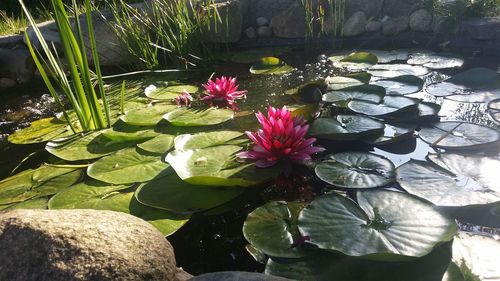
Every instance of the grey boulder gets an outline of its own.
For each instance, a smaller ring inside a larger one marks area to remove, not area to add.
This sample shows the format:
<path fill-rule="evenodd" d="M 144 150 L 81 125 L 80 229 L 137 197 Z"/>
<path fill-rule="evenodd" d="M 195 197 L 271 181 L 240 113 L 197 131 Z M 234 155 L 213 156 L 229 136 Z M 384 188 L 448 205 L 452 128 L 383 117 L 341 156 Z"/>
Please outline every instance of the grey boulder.
<path fill-rule="evenodd" d="M 432 28 L 433 17 L 431 13 L 424 9 L 420 9 L 411 14 L 411 15 L 409 19 L 409 26 L 411 30 L 425 32 L 430 31 Z"/>
<path fill-rule="evenodd" d="M 355 13 L 344 23 L 343 31 L 343 35 L 348 37 L 351 36 L 355 36 L 360 34 L 364 32 L 365 31 L 365 27 L 367 23 L 367 18 L 364 12 L 360 11 L 359 11 Z"/>

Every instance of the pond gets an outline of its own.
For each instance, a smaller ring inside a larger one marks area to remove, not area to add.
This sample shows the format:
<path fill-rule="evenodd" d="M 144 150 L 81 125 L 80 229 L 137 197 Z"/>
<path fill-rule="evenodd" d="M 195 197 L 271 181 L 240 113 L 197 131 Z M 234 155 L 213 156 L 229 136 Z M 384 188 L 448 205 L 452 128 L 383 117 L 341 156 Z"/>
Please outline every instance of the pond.
<path fill-rule="evenodd" d="M 230 270 L 256 271 L 295 278 L 301 276 L 310 280 L 327 280 L 333 274 L 352 280 L 382 280 L 372 276 L 385 276 L 396 266 L 395 278 L 417 274 L 422 267 L 428 267 L 422 280 L 440 280 L 448 267 L 451 259 L 457 261 L 449 249 L 455 226 L 447 217 L 457 220 L 464 229 L 466 224 L 500 228 L 500 190 L 498 186 L 500 124 L 498 101 L 500 97 L 499 58 L 464 59 L 458 55 L 416 50 L 342 52 L 289 50 L 255 50 L 231 54 L 229 61 L 215 66 L 212 72 L 202 72 L 138 76 L 126 81 L 125 113 L 112 129 L 103 133 L 109 140 L 99 140 L 95 133 L 84 135 L 91 140 L 81 143 L 70 138 L 55 140 L 67 136 L 61 129 L 61 118 L 43 125 L 44 133 L 14 134 L 9 138 L 17 143 L 40 142 L 35 144 L 9 144 L 6 136 L 36 120 L 53 116 L 58 110 L 41 85 L 10 94 L 0 108 L 2 143 L 1 178 L 47 163 L 46 169 L 69 169 L 61 172 L 46 171 L 50 176 L 43 184 L 58 179 L 66 183 L 33 195 L 15 191 L 1 193 L 0 209 L 20 207 L 53 208 L 92 208 L 125 211 L 146 219 L 165 233 L 175 248 L 178 265 L 193 274 Z M 267 169 L 254 168 L 246 177 L 236 172 L 224 177 L 221 171 L 243 165 L 240 160 L 214 170 L 215 180 L 207 172 L 181 166 L 181 162 L 192 156 L 182 154 L 193 147 L 205 153 L 196 157 L 195 166 L 214 157 L 232 157 L 233 153 L 219 147 L 249 146 L 241 131 L 256 131 L 260 127 L 253 113 L 260 111 L 266 114 L 269 105 L 279 108 L 285 106 L 310 121 L 309 135 L 318 138 L 314 145 L 327 149 L 306 166 L 293 167 L 291 175 L 272 180 L 277 174 Z M 182 90 L 194 86 L 193 93 L 213 75 L 218 76 L 236 76 L 240 90 L 248 91 L 246 99 L 238 101 L 239 108 L 233 117 L 231 110 L 218 109 L 214 116 L 194 101 L 193 108 L 201 108 L 187 114 L 170 102 Z M 122 181 L 123 175 L 112 170 L 120 165 L 143 166 L 143 176 Z M 373 235 L 366 229 L 393 232 L 365 243 L 347 238 L 349 232 Z M 413 214 L 394 209 L 398 206 L 436 218 L 410 220 Z M 122 79 L 108 79 L 113 97 L 118 97 Z M 369 216 L 367 227 L 354 224 L 356 216 Z M 183 188 L 167 192 L 158 190 L 170 183 Z M 419 257 L 410 263 L 393 255 Z M 120 116 L 119 98 L 114 98 L 116 117 Z M 100 189 L 105 191 L 92 198 L 86 193 Z M 391 206 L 377 206 L 380 201 L 396 202 Z M 190 134 L 182 143 L 174 135 Z M 396 226 L 398 220 L 408 223 L 410 228 Z M 168 167 L 166 160 L 178 175 L 165 172 Z M 372 257 L 369 261 L 343 256 Z M 351 274 L 360 267 L 366 275 Z M 339 231 L 342 236 L 328 235 L 328 231 Z M 344 208 L 327 208 L 332 202 Z M 202 131 L 206 133 L 198 138 L 192 137 Z M 103 141 L 105 148 L 93 145 Z M 413 246 L 398 245 L 401 240 Z M 422 229 L 422 236 L 411 233 Z M 340 229 L 332 227 L 342 220 Z M 154 108 L 145 106 L 155 100 Z M 86 201 L 81 206 L 76 200 Z"/>

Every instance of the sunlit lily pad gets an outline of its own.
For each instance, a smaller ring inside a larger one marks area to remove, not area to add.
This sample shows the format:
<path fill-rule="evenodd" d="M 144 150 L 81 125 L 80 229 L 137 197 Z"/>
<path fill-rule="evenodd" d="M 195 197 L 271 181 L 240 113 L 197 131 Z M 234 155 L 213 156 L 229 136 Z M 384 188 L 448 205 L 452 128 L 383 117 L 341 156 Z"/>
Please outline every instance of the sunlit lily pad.
<path fill-rule="evenodd" d="M 395 166 L 391 161 L 381 156 L 363 152 L 344 152 L 330 155 L 322 162 L 316 166 L 315 171 L 317 176 L 322 180 L 332 185 L 343 188 L 352 188 L 359 189 L 380 187 L 395 182 Z"/>
<path fill-rule="evenodd" d="M 385 126 L 382 122 L 366 117 L 354 115 L 339 115 L 334 118 L 319 118 L 313 121 L 310 130 L 308 134 L 322 138 L 337 140 L 356 140 L 368 135 L 375 134 L 383 132 Z"/>
<path fill-rule="evenodd" d="M 407 50 L 402 49 L 396 50 L 387 51 L 381 50 L 373 50 L 369 49 L 371 50 L 365 50 L 365 52 L 368 52 L 375 55 L 378 59 L 378 63 L 389 63 L 395 61 L 405 61 L 409 58 L 410 52 Z"/>
<path fill-rule="evenodd" d="M 127 125 L 117 126 L 102 131 L 102 136 L 103 136 L 113 141 L 118 142 L 128 142 L 132 141 L 141 142 L 148 140 L 157 136 L 159 134 L 152 129 L 154 128 L 148 127 L 133 126 Z"/>
<path fill-rule="evenodd" d="M 400 76 L 392 78 L 378 80 L 371 83 L 374 85 L 385 87 L 388 94 L 399 95 L 404 95 L 413 93 L 421 91 L 425 82 L 420 78 L 416 76 L 410 75 L 403 75 L 405 76 Z"/>
<path fill-rule="evenodd" d="M 176 98 L 180 94 L 185 91 L 189 93 L 194 93 L 199 90 L 197 86 L 180 84 L 181 85 L 171 85 L 163 87 L 157 87 L 153 85 L 148 86 L 145 91 L 145 95 L 151 99 L 160 100 L 172 100 Z"/>
<path fill-rule="evenodd" d="M 366 83 L 362 81 L 354 78 L 341 76 L 330 76 L 325 79 L 325 81 L 327 84 L 327 88 L 332 91 L 335 90 L 339 90 L 356 86 L 360 86 Z"/>
<path fill-rule="evenodd" d="M 336 103 L 345 102 L 353 100 L 360 100 L 373 102 L 377 103 L 381 102 L 385 94 L 385 89 L 381 87 L 373 85 L 361 85 L 359 86 L 350 87 L 342 90 L 335 91 L 331 91 L 323 95 L 323 101 L 327 102 Z"/>
<path fill-rule="evenodd" d="M 420 138 L 434 147 L 449 149 L 472 149 L 479 148 L 484 145 L 495 143 L 500 140 L 500 132 L 495 129 L 481 125 L 464 122 L 453 122 L 443 122 L 435 123 L 427 127 L 422 128 L 419 133 Z"/>
<path fill-rule="evenodd" d="M 198 149 L 221 145 L 226 144 L 231 141 L 239 137 L 243 136 L 244 133 L 237 131 L 215 131 L 211 132 L 205 132 L 194 134 L 186 134 L 180 135 L 175 138 L 175 149 L 180 150 Z"/>
<path fill-rule="evenodd" d="M 46 197 L 40 197 L 42 198 L 37 198 L 17 203 L 15 203 L 7 205 L 0 205 L 0 211 L 9 211 L 17 209 L 47 209 L 48 207 L 48 198 Z"/>
<path fill-rule="evenodd" d="M 418 66 L 403 64 L 377 64 L 367 70 L 371 74 L 376 77 L 391 78 L 407 75 L 418 76 L 422 76 L 427 74 L 431 72 L 430 69 L 422 66 Z"/>
<path fill-rule="evenodd" d="M 73 168 L 60 168 L 49 166 L 41 166 L 40 168 L 27 170 L 0 181 L 0 205 L 10 204 L 24 201 L 30 199 L 38 198 L 52 195 L 65 188 L 72 185 L 80 179 L 81 175 L 81 170 Z"/>
<path fill-rule="evenodd" d="M 31 123 L 30 126 L 24 129 L 17 130 L 17 131 L 8 137 L 9 142 L 16 144 L 24 144 L 41 143 L 69 136 L 74 134 L 67 122 L 58 119 L 54 117 L 48 118 L 37 120 Z"/>
<path fill-rule="evenodd" d="M 500 201 L 500 193 L 492 189 L 469 176 L 477 172 L 469 172 L 465 171 L 465 174 L 456 174 L 442 167 L 424 161 L 412 160 L 397 168 L 397 179 L 401 186 L 408 192 L 423 198 L 439 206 L 464 206 L 478 204 L 485 204 Z"/>
<path fill-rule="evenodd" d="M 168 170 L 169 164 L 162 162 L 161 157 L 157 155 L 150 155 L 143 152 L 136 148 L 129 148 L 116 152 L 116 153 L 102 158 L 90 165 L 87 170 L 88 175 L 93 178 L 105 182 L 115 184 L 128 184 L 138 182 L 144 182 L 170 174 L 172 171 Z"/>
<path fill-rule="evenodd" d="M 253 74 L 279 75 L 288 73 L 294 70 L 294 68 L 288 65 L 280 59 L 275 57 L 265 57 L 258 61 L 250 68 L 250 72 Z"/>
<path fill-rule="evenodd" d="M 410 58 L 407 62 L 408 64 L 417 65 L 421 65 L 433 69 L 438 69 L 457 68 L 461 67 L 464 63 L 464 59 L 460 56 L 452 54 L 448 54 L 444 53 L 442 54 L 438 54 L 426 52 L 417 52 L 412 54 Z"/>
<path fill-rule="evenodd" d="M 268 169 L 257 168 L 252 164 L 243 164 L 238 162 L 235 154 L 243 149 L 242 147 L 233 145 L 221 145 L 202 149 L 188 150 L 176 150 L 171 152 L 166 156 L 166 160 L 176 172 L 181 179 L 191 184 L 198 185 L 221 186 L 249 186 L 266 181 L 276 176 L 279 172 L 279 167 Z"/>
<path fill-rule="evenodd" d="M 344 68 L 353 71 L 360 70 L 364 70 L 378 63 L 378 57 L 373 54 L 366 52 L 355 52 L 346 56 L 342 55 L 338 56 L 333 56 L 329 58 L 332 61 L 334 66 L 340 68 Z"/>
<path fill-rule="evenodd" d="M 295 244 L 300 237 L 296 224 L 298 212 L 294 213 L 297 208 L 290 209 L 288 205 L 298 203 L 292 203 L 278 202 L 274 201 L 266 204 L 258 208 L 249 214 L 243 226 L 243 234 L 247 240 L 255 247 L 269 256 L 287 258 L 298 258 L 307 255 L 307 251 L 302 247 L 297 247 Z"/>
<path fill-rule="evenodd" d="M 491 117 L 495 122 L 500 123 L 500 98 L 489 102 L 488 107 L 488 112 Z"/>
<path fill-rule="evenodd" d="M 229 187 L 206 186 L 192 185 L 181 180 L 175 173 L 168 176 L 141 184 L 137 190 L 135 195 L 138 201 L 148 206 L 180 213 L 191 213 L 198 212 L 213 208 L 223 204 L 233 199 L 241 194 L 245 190 L 241 188 Z"/>
<path fill-rule="evenodd" d="M 403 111 L 417 110 L 418 105 L 420 101 L 419 100 L 402 96 L 385 96 L 381 103 L 377 103 L 366 101 L 362 101 L 354 100 L 348 103 L 348 108 L 354 111 L 354 112 L 371 116 L 381 117 L 385 117 L 390 115 L 399 113 Z"/>
<path fill-rule="evenodd" d="M 280 47 L 278 48 L 264 48 L 254 49 L 236 52 L 231 54 L 230 61 L 237 63 L 245 63 L 250 64 L 260 60 L 261 58 L 266 57 L 273 57 L 281 55 L 288 51 L 288 49 Z"/>
<path fill-rule="evenodd" d="M 172 148 L 174 147 L 174 141 L 175 135 L 165 134 L 159 134 L 159 135 L 145 142 L 136 145 L 138 147 L 146 151 L 153 153 L 162 154 L 167 152 Z"/>
<path fill-rule="evenodd" d="M 210 107 L 212 108 L 204 109 L 178 108 L 164 115 L 163 118 L 170 122 L 172 125 L 179 126 L 201 126 L 214 125 L 222 123 L 228 121 L 232 119 L 234 115 L 234 111 L 227 109 L 219 109 Z"/>
<path fill-rule="evenodd" d="M 144 108 L 136 109 L 128 111 L 125 115 L 120 117 L 122 121 L 130 125 L 141 126 L 154 126 L 162 120 L 164 114 L 177 108 L 177 105 L 165 104 L 155 104 Z"/>
<path fill-rule="evenodd" d="M 500 75 L 493 70 L 486 68 L 471 68 L 452 77 L 442 82 L 434 83 L 430 85 L 426 88 L 426 92 L 434 96 L 441 97 L 455 95 L 467 95 L 478 96 L 469 98 L 470 99 L 474 98 L 480 102 L 480 97 L 490 97 L 498 92 L 498 88 L 500 85 Z M 465 97 L 461 98 L 465 100 Z"/>
<path fill-rule="evenodd" d="M 147 221 L 157 228 L 163 234 L 167 236 L 175 232 L 188 221 L 190 215 L 181 215 L 166 211 L 145 206 L 139 203 L 134 197 L 134 193 L 125 191 L 126 186 L 113 186 L 97 181 L 89 181 L 86 183 L 82 183 L 71 187 L 57 194 L 49 200 L 49 209 L 85 209 L 108 210 L 126 213 L 139 217 Z"/>
<path fill-rule="evenodd" d="M 310 205 L 303 209 L 299 216 L 298 226 L 302 235 L 309 237 L 309 242 L 323 249 L 338 251 L 350 256 L 370 256 L 374 259 L 395 259 L 399 256 L 421 257 L 431 252 L 436 245 L 442 242 L 451 240 L 456 231 L 455 222 L 449 219 L 436 210 L 433 205 L 418 198 L 401 192 L 381 190 L 361 191 L 357 193 L 358 205 L 353 201 L 333 192 L 327 194 L 314 200 Z"/>
<path fill-rule="evenodd" d="M 444 97 L 447 99 L 459 102 L 466 103 L 488 103 L 493 100 L 500 99 L 500 88 L 495 88 L 497 89 L 485 90 L 477 90 L 473 92 L 467 94 L 451 95 Z M 498 87 L 500 87 L 500 83 L 499 82 Z"/>
<path fill-rule="evenodd" d="M 362 139 L 364 141 L 371 144 L 376 145 L 385 145 L 406 139 L 411 138 L 414 134 L 416 126 L 411 124 L 397 123 L 399 124 L 385 124 L 385 128 L 383 133 L 379 135 L 368 136 Z"/>

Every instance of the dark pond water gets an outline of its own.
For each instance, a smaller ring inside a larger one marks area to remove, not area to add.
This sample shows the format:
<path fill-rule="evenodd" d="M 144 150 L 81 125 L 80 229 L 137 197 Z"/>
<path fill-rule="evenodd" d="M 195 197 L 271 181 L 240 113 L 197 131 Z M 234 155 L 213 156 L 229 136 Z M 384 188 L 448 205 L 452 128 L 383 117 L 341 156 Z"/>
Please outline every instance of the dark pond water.
<path fill-rule="evenodd" d="M 263 271 L 264 266 L 256 262 L 245 250 L 247 243 L 241 233 L 241 228 L 247 214 L 267 200 L 294 197 L 307 197 L 309 193 L 321 193 L 324 188 L 323 184 L 313 182 L 311 190 L 304 190 L 302 194 L 289 194 L 271 189 L 251 189 L 239 198 L 206 214 L 197 214 L 182 228 L 169 238 L 175 248 L 178 264 L 192 274 L 228 270 Z M 340 70 L 333 68 L 322 52 L 318 51 L 310 53 L 295 52 L 284 59 L 299 70 L 282 76 L 256 76 L 248 74 L 248 65 L 229 64 L 217 66 L 213 71 L 218 75 L 238 76 L 241 88 L 249 91 L 247 100 L 241 104 L 241 111 L 243 127 L 247 128 L 253 121 L 253 113 L 259 110 L 263 110 L 270 104 L 276 106 L 288 103 L 290 98 L 285 95 L 285 91 L 306 82 L 338 73 Z M 32 121 L 52 115 L 58 110 L 42 84 L 34 84 L 29 87 L 2 94 L 3 101 L 0 106 L 0 178 L 6 178 L 14 169 L 18 171 L 39 165 L 49 157 L 43 145 L 12 145 L 7 142 L 7 136 L 19 128 L 26 127 Z M 319 144 L 328 148 L 329 152 L 356 150 L 357 151 L 368 151 L 385 156 L 398 166 L 412 159 L 424 160 L 427 154 L 435 150 L 418 138 L 413 138 L 394 144 L 376 147 L 359 142 L 339 143 L 321 140 Z M 440 104 L 442 108 L 439 114 L 442 120 L 460 120 L 500 128 L 486 113 L 486 104 L 470 103 L 461 103 L 434 97 L 422 91 L 411 96 Z M 465 65 L 460 70 L 434 71 L 424 77 L 425 84 L 441 81 L 456 73 L 472 67 L 481 66 L 497 69 L 500 65 L 500 57 L 473 57 L 466 59 Z M 203 84 L 212 72 L 193 74 L 189 80 L 191 84 Z M 498 148 L 493 147 L 487 154 L 498 155 Z M 168 80 L 169 78 L 159 74 L 154 80 Z M 21 161 L 29 156 L 29 161 Z M 482 231 L 477 228 L 473 231 Z"/>

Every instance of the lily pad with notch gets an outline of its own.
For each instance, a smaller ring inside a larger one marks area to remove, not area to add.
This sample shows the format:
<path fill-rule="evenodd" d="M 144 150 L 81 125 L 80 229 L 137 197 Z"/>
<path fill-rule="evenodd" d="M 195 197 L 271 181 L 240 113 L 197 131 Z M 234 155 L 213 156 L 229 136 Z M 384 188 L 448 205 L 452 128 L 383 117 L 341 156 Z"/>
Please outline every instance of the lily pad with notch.
<path fill-rule="evenodd" d="M 309 131 L 309 134 L 316 137 L 334 140 L 356 140 L 369 135 L 382 133 L 385 127 L 384 123 L 367 117 L 355 115 L 340 115 L 330 118 L 319 118 L 314 120 Z"/>
<path fill-rule="evenodd" d="M 151 153 L 162 154 L 167 152 L 172 148 L 174 147 L 174 143 L 175 135 L 167 134 L 159 134 L 159 135 L 147 141 L 137 144 L 137 148 L 138 147 L 143 150 Z"/>
<path fill-rule="evenodd" d="M 422 90 L 424 85 L 424 81 L 420 78 L 416 76 L 410 75 L 405 75 L 399 76 L 393 78 L 383 79 L 378 80 L 371 83 L 371 84 L 380 86 L 385 88 L 388 94 L 399 95 L 405 95 L 414 93 L 418 92 Z"/>
<path fill-rule="evenodd" d="M 378 60 L 377 56 L 371 53 L 367 52 L 354 52 L 346 56 L 342 55 L 329 57 L 330 61 L 332 61 L 334 66 L 340 68 L 344 68 L 353 71 L 365 70 L 376 64 L 377 64 Z"/>
<path fill-rule="evenodd" d="M 185 134 L 177 136 L 174 141 L 176 150 L 181 150 L 198 149 L 221 145 L 226 144 L 234 144 L 230 142 L 244 135 L 244 132 L 234 131 L 214 131 L 210 132 L 203 132 L 195 134 Z"/>
<path fill-rule="evenodd" d="M 338 76 L 330 76 L 325 79 L 325 81 L 327 84 L 327 89 L 332 91 L 336 90 L 340 90 L 356 86 L 358 86 L 366 84 L 365 82 L 355 78 L 350 77 Z"/>
<path fill-rule="evenodd" d="M 386 117 L 403 112 L 413 111 L 417 111 L 420 100 L 412 98 L 401 96 L 393 96 L 389 95 L 384 97 L 381 103 L 376 103 L 367 101 L 355 100 L 348 102 L 348 108 L 357 113 L 378 117 Z"/>
<path fill-rule="evenodd" d="M 413 65 L 421 65 L 427 67 L 431 69 L 440 69 L 457 68 L 462 67 L 464 63 L 464 59 L 460 56 L 455 54 L 445 53 L 438 54 L 434 53 L 424 52 L 417 52 L 411 54 L 410 59 L 408 59 L 407 63 Z"/>
<path fill-rule="evenodd" d="M 488 103 L 488 112 L 491 117 L 495 122 L 500 123 L 500 98 L 498 99 L 492 100 L 492 101 Z"/>
<path fill-rule="evenodd" d="M 412 138 L 415 132 L 416 125 L 403 123 L 396 123 L 392 124 L 386 123 L 385 128 L 383 133 L 379 135 L 373 135 L 365 137 L 361 140 L 367 143 L 374 145 L 385 145 L 397 142 L 403 140 L 407 139 Z"/>
<path fill-rule="evenodd" d="M 254 63 L 250 69 L 250 73 L 254 74 L 267 75 L 279 75 L 288 73 L 294 71 L 294 68 L 288 65 L 280 59 L 275 57 L 264 57 Z"/>
<path fill-rule="evenodd" d="M 389 78 L 393 78 L 401 76 L 409 75 L 416 76 L 423 76 L 431 72 L 429 68 L 421 66 L 417 66 L 404 64 L 377 64 L 366 71 L 376 77 Z"/>
<path fill-rule="evenodd" d="M 173 110 L 177 108 L 177 105 L 156 103 L 157 104 L 150 105 L 144 108 L 134 109 L 126 112 L 126 114 L 120 117 L 122 121 L 130 125 L 141 126 L 154 126 L 160 122 L 166 113 Z"/>
<path fill-rule="evenodd" d="M 169 112 L 162 117 L 175 126 L 203 126 L 220 124 L 230 120 L 234 117 L 234 111 L 227 109 L 220 109 L 211 107 L 204 109 L 178 108 Z"/>
<path fill-rule="evenodd" d="M 353 100 L 357 100 L 368 101 L 376 103 L 380 103 L 385 95 L 385 90 L 383 87 L 372 85 L 361 85 L 347 88 L 340 90 L 327 92 L 327 93 L 323 95 L 323 101 L 328 102 L 339 104 L 344 104 L 349 101 Z"/>
<path fill-rule="evenodd" d="M 22 129 L 18 130 L 12 134 L 8 137 L 8 141 L 15 144 L 28 144 L 41 143 L 70 136 L 74 134 L 70 127 L 66 121 L 60 120 L 55 117 L 50 118 L 46 118 L 35 121 L 31 123 L 29 127 Z"/>
<path fill-rule="evenodd" d="M 145 95 L 151 99 L 158 100 L 167 100 L 171 101 L 185 91 L 189 93 L 194 93 L 198 91 L 198 87 L 193 85 L 179 84 L 174 83 L 170 85 L 159 87 L 152 85 L 148 86 L 145 91 Z"/>

